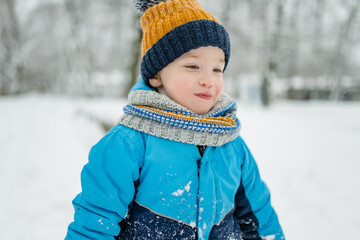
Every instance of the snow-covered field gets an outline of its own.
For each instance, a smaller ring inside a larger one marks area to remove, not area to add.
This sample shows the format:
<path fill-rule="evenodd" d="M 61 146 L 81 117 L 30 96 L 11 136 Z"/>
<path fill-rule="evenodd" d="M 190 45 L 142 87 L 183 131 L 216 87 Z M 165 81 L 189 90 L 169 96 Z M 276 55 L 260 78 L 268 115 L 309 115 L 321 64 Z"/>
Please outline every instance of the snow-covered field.
<path fill-rule="evenodd" d="M 339 103 L 319 102 L 297 103 L 284 102 L 273 105 L 270 109 L 240 104 L 238 114 L 243 126 L 242 134 L 258 162 L 261 173 L 271 190 L 273 205 L 277 211 L 287 239 L 292 240 L 314 239 L 338 240 L 340 239 L 355 240 L 360 238 L 360 153 L 360 103 Z M 67 226 L 72 220 L 73 212 L 71 201 L 80 190 L 80 173 L 82 166 L 86 163 L 88 150 L 105 134 L 96 119 L 101 119 L 115 123 L 122 111 L 124 100 L 105 99 L 89 100 L 47 96 L 29 96 L 0 98 L 0 239 L 9 240 L 30 240 L 63 239 L 66 233 Z"/>

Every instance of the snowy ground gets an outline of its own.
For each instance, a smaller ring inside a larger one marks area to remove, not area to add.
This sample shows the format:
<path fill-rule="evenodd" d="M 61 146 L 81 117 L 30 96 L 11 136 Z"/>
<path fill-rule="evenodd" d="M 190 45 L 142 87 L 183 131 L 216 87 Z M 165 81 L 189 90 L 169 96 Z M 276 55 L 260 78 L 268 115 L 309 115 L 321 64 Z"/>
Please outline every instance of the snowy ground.
<path fill-rule="evenodd" d="M 360 103 L 293 103 L 285 102 L 276 104 L 269 109 L 239 104 L 239 117 L 242 122 L 242 135 L 249 146 L 258 162 L 262 176 L 270 187 L 274 207 L 277 211 L 287 239 L 292 240 L 314 239 L 335 240 L 341 239 L 354 240 L 360 237 L 360 177 L 358 173 L 360 168 Z M 88 151 L 104 134 L 96 119 L 103 119 L 115 123 L 121 112 L 124 101 L 118 100 L 91 100 L 60 98 L 49 96 L 25 96 L 17 98 L 0 98 L 0 226 L 1 240 L 30 240 L 63 239 L 66 233 L 67 226 L 72 220 L 73 211 L 71 201 L 80 190 L 79 176 L 82 166 L 86 163 Z"/>

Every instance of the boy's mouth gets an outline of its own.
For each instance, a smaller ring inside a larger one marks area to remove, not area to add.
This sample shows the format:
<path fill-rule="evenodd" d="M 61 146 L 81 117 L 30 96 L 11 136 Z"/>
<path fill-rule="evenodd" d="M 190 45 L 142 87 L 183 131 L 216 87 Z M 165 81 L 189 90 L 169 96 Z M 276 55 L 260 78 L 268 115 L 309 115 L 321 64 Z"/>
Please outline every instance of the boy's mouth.
<path fill-rule="evenodd" d="M 199 97 L 206 100 L 210 100 L 212 97 L 212 95 L 208 93 L 198 93 L 194 94 L 198 97 Z"/>

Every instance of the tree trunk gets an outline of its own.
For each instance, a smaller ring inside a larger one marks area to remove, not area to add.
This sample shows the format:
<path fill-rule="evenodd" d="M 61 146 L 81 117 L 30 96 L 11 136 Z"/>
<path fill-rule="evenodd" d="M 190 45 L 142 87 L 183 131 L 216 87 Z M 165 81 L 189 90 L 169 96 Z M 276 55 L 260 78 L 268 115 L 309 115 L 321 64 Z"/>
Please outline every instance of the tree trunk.
<path fill-rule="evenodd" d="M 261 13 L 262 31 L 261 30 L 262 36 L 262 45 L 260 49 L 261 54 L 260 52 L 259 56 L 262 56 L 262 71 L 261 76 L 260 99 L 263 106 L 269 106 L 270 102 L 269 93 L 269 81 L 268 77 L 269 73 L 270 58 L 269 43 L 269 37 L 268 14 L 269 4 L 267 0 L 263 5 L 261 5 L 262 9 Z"/>
<path fill-rule="evenodd" d="M 317 62 L 319 62 L 315 65 L 318 67 L 319 75 L 321 76 L 325 74 L 323 71 L 324 67 L 323 50 L 322 52 L 323 42 L 323 19 L 324 7 L 325 3 L 324 0 L 317 0 L 316 3 L 316 7 L 314 15 L 314 36 L 315 36 L 313 48 L 314 55 L 317 56 Z M 312 99 L 319 99 L 321 98 L 320 93 L 320 89 L 317 84 L 313 88 L 313 90 L 310 97 Z"/>
<path fill-rule="evenodd" d="M 286 76 L 289 80 L 290 79 L 295 75 L 296 75 L 298 70 L 299 52 L 299 41 L 300 41 L 298 25 L 299 18 L 299 14 L 300 0 L 295 0 L 294 3 L 293 8 L 293 12 L 291 15 L 290 21 L 289 26 L 290 24 L 291 44 L 290 49 L 291 52 L 287 71 Z M 291 83 L 292 82 L 288 81 L 288 88 L 291 88 Z"/>
<path fill-rule="evenodd" d="M 3 25 L 1 31 L 1 40 L 3 47 L 4 51 L 2 59 L 0 65 L 1 95 L 13 94 L 17 94 L 21 93 L 23 81 L 23 75 L 24 67 L 23 62 L 21 58 L 21 39 L 19 25 L 15 10 L 15 4 L 14 0 L 7 0 L 2 2 L 0 5 L 2 9 L 0 10 L 1 14 L 1 20 Z"/>
<path fill-rule="evenodd" d="M 354 23 L 358 13 L 360 5 L 360 0 L 357 0 L 354 4 L 348 7 L 348 16 L 345 22 L 341 25 L 338 36 L 337 44 L 333 59 L 330 65 L 330 70 L 328 71 L 329 75 L 328 76 L 328 80 L 333 75 L 333 86 L 331 92 L 330 98 L 333 100 L 339 100 L 341 95 L 341 83 L 343 76 L 345 73 L 345 69 L 347 65 L 346 60 L 346 56 L 349 55 L 351 48 L 353 44 L 350 40 L 350 34 L 354 26 Z"/>
<path fill-rule="evenodd" d="M 277 0 L 276 11 L 276 19 L 274 32 L 273 32 L 270 44 L 270 48 L 269 65 L 268 67 L 270 72 L 277 74 L 278 70 L 279 60 L 280 50 L 281 40 L 282 34 L 283 24 L 284 6 L 285 0 Z"/>
<path fill-rule="evenodd" d="M 127 95 L 132 87 L 137 81 L 139 76 L 139 68 L 141 57 L 141 49 L 142 31 L 140 25 L 140 19 L 138 14 L 134 13 L 134 18 L 133 16 L 134 22 L 134 26 L 137 26 L 136 32 L 136 36 L 131 45 L 131 59 L 132 59 L 129 66 L 130 79 L 128 83 L 125 95 Z"/>

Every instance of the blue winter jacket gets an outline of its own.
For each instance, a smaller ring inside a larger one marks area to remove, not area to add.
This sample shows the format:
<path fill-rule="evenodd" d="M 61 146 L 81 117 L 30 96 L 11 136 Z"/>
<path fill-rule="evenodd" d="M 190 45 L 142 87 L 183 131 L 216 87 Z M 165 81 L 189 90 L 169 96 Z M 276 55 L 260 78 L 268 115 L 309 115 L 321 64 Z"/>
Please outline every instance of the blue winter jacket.
<path fill-rule="evenodd" d="M 270 193 L 265 183 L 261 180 L 257 166 L 252 155 L 241 137 L 218 147 L 207 147 L 201 156 L 197 146 L 156 137 L 118 124 L 110 130 L 89 152 L 89 162 L 84 166 L 81 175 L 82 192 L 72 201 L 75 209 L 74 221 L 69 225 L 66 240 L 75 239 L 161 239 L 167 240 L 172 239 L 285 239 L 276 214 L 270 203 Z"/>
<path fill-rule="evenodd" d="M 90 151 L 88 164 L 84 167 L 81 175 L 82 191 L 73 201 L 75 211 L 74 222 L 69 225 L 66 239 L 114 239 L 114 235 L 119 239 L 259 239 L 267 235 L 267 239 L 284 239 L 276 214 L 270 204 L 270 193 L 264 182 L 260 178 L 257 166 L 250 152 L 241 137 L 220 147 L 207 147 L 202 158 L 196 146 L 155 137 L 123 126 L 119 125 L 112 128 Z"/>

